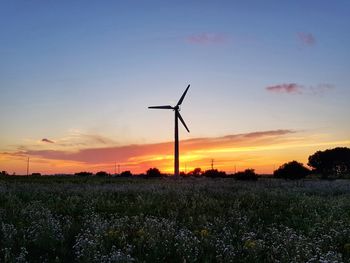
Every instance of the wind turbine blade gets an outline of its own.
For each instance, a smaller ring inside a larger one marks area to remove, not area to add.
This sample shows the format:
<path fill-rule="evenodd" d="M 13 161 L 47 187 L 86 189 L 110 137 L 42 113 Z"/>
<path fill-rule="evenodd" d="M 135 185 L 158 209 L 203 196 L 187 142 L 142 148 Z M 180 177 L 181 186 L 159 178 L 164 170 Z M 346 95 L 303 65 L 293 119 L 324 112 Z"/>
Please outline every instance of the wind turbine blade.
<path fill-rule="evenodd" d="M 180 99 L 177 104 L 177 106 L 181 105 L 184 98 L 190 86 L 189 84 L 186 89 Z"/>
<path fill-rule="evenodd" d="M 147 107 L 150 109 L 173 109 L 173 107 L 169 105 L 164 105 L 166 106 L 153 106 Z"/>
<path fill-rule="evenodd" d="M 190 132 L 182 117 L 178 111 L 178 117 L 188 132 L 190 133 Z"/>

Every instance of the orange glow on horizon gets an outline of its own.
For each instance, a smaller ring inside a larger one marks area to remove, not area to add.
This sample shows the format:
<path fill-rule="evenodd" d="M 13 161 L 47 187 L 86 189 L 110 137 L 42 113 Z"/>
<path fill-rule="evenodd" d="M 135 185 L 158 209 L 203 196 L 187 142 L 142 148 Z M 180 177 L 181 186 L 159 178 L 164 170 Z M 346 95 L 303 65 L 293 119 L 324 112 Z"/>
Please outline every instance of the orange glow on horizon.
<path fill-rule="evenodd" d="M 274 131 L 237 135 L 233 135 L 214 138 L 202 138 L 185 140 L 180 142 L 180 171 L 190 171 L 198 167 L 204 170 L 211 169 L 211 160 L 214 159 L 214 168 L 231 173 L 253 167 L 258 173 L 270 173 L 284 163 L 293 160 L 300 161 L 306 165 L 308 156 L 319 150 L 341 146 L 350 146 L 350 140 L 327 140 L 327 136 L 320 135 L 298 136 L 292 132 Z M 10 173 L 26 174 L 26 164 L 27 156 L 30 156 L 30 173 L 37 172 L 44 174 L 69 174 L 82 171 L 89 171 L 93 172 L 104 171 L 114 174 L 116 168 L 116 164 L 120 166 L 120 171 L 129 170 L 135 173 L 144 173 L 148 168 L 156 167 L 165 173 L 173 174 L 173 142 L 101 148 L 84 149 L 72 151 L 68 149 L 64 151 L 59 149 L 55 150 L 55 145 L 49 144 L 50 149 L 45 149 L 8 153 L 0 153 L 0 170 L 4 170 Z"/>

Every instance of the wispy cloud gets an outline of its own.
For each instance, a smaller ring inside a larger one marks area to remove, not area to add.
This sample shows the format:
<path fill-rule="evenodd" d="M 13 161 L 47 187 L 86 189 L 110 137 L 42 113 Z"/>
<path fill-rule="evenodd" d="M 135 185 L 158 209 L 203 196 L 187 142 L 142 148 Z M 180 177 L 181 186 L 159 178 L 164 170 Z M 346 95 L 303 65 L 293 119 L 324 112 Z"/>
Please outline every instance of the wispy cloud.
<path fill-rule="evenodd" d="M 227 35 L 226 34 L 218 33 L 200 33 L 198 34 L 194 34 L 190 35 L 185 38 L 186 42 L 190 43 L 191 44 L 203 45 L 210 44 L 220 44 L 227 43 L 229 40 Z"/>
<path fill-rule="evenodd" d="M 265 89 L 269 92 L 276 93 L 297 94 L 320 95 L 321 95 L 326 92 L 335 88 L 334 85 L 328 84 L 322 84 L 306 86 L 295 83 L 281 83 L 283 84 L 278 84 L 266 87 Z"/>
<path fill-rule="evenodd" d="M 315 86 L 312 86 L 308 87 L 308 92 L 314 95 L 320 95 L 335 88 L 335 86 L 330 84 L 319 84 Z"/>
<path fill-rule="evenodd" d="M 47 159 L 74 161 L 92 164 L 118 161 L 124 163 L 134 163 L 135 161 L 139 163 L 157 161 L 165 159 L 173 154 L 173 142 L 164 142 L 164 143 L 133 145 L 120 146 L 97 148 L 93 148 L 81 149 L 76 151 L 54 150 L 26 150 L 17 153 L 22 156 L 25 155 L 35 156 Z M 288 130 L 275 130 L 271 131 L 267 131 L 247 133 L 243 134 L 229 135 L 221 137 L 203 138 L 197 138 L 181 141 L 181 149 L 184 154 L 196 151 L 204 151 L 210 149 L 239 147 L 256 145 L 260 145 L 268 143 L 277 142 L 281 136 L 288 134 L 294 133 L 294 131 Z"/>
<path fill-rule="evenodd" d="M 311 33 L 302 32 L 298 32 L 297 35 L 297 37 L 300 43 L 307 46 L 314 46 L 316 44 L 316 40 L 313 34 Z"/>
<path fill-rule="evenodd" d="M 41 142 L 52 143 L 54 143 L 56 148 L 76 148 L 96 146 L 111 145 L 115 144 L 117 143 L 113 140 L 107 137 L 97 134 L 92 134 L 84 132 L 73 130 L 75 131 L 70 131 L 68 135 L 64 137 L 56 139 L 55 141 L 50 140 L 46 138 L 42 139 Z M 32 140 L 33 143 L 36 140 Z"/>
<path fill-rule="evenodd" d="M 303 89 L 303 86 L 300 85 L 295 83 L 282 83 L 284 84 L 279 84 L 271 86 L 266 87 L 265 89 L 270 92 L 277 93 L 282 93 L 297 94 L 301 94 Z"/>
<path fill-rule="evenodd" d="M 40 141 L 47 143 L 53 143 L 55 142 L 46 138 L 44 138 Z"/>

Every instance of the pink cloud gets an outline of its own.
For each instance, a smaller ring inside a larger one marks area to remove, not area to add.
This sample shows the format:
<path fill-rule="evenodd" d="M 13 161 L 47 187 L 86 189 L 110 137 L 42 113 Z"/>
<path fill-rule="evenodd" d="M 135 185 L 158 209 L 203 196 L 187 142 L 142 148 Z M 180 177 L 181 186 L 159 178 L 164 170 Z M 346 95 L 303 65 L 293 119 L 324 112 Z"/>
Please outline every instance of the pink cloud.
<path fill-rule="evenodd" d="M 316 44 L 316 40 L 312 33 L 299 32 L 298 34 L 297 32 L 297 36 L 299 40 L 303 45 L 312 46 Z"/>
<path fill-rule="evenodd" d="M 198 34 L 194 34 L 186 37 L 186 41 L 189 43 L 193 44 L 197 44 L 201 45 L 206 44 L 222 44 L 228 42 L 228 38 L 225 34 L 217 33 L 202 33 Z"/>
<path fill-rule="evenodd" d="M 324 84 L 313 85 L 309 86 L 304 86 L 299 84 L 293 83 L 281 83 L 283 84 L 279 84 L 271 86 L 266 87 L 265 89 L 270 92 L 277 93 L 297 94 L 316 95 L 321 95 L 326 92 L 330 90 L 335 88 L 333 85 L 324 83 Z"/>
<path fill-rule="evenodd" d="M 283 83 L 285 84 L 280 84 L 266 87 L 265 89 L 270 92 L 279 93 L 299 94 L 303 93 L 303 86 L 299 85 L 295 83 Z"/>

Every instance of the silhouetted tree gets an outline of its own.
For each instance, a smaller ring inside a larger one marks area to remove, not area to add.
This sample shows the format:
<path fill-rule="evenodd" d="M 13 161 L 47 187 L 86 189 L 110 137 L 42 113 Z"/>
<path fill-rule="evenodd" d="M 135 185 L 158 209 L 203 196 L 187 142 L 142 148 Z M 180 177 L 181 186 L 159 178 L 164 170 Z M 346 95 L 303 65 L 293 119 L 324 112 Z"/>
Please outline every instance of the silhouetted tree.
<path fill-rule="evenodd" d="M 0 174 L 0 176 L 8 176 L 9 174 L 8 175 L 7 171 L 2 171 Z"/>
<path fill-rule="evenodd" d="M 147 170 L 146 175 L 148 177 L 161 177 L 162 175 L 159 169 L 155 168 L 151 168 Z"/>
<path fill-rule="evenodd" d="M 31 176 L 36 177 L 40 177 L 41 175 L 41 173 L 32 173 Z"/>
<path fill-rule="evenodd" d="M 131 177 L 132 175 L 133 174 L 129 171 L 123 171 L 120 175 L 120 177 Z"/>
<path fill-rule="evenodd" d="M 307 168 L 303 166 L 303 164 L 298 162 L 294 160 L 294 161 L 289 162 L 284 164 L 274 171 L 274 176 L 275 178 L 292 179 L 300 179 L 305 178 L 309 173 L 310 175 L 310 170 Z"/>
<path fill-rule="evenodd" d="M 99 177 L 107 177 L 110 175 L 106 172 L 104 171 L 100 171 L 96 173 L 96 176 Z"/>
<path fill-rule="evenodd" d="M 189 172 L 188 175 L 197 177 L 201 176 L 202 171 L 201 168 L 195 168 L 194 170 Z"/>
<path fill-rule="evenodd" d="M 209 169 L 211 170 L 206 170 L 203 174 L 203 176 L 214 178 L 216 178 L 225 177 L 226 175 L 227 174 L 223 171 L 219 171 L 216 169 Z"/>
<path fill-rule="evenodd" d="M 81 172 L 75 173 L 76 176 L 80 176 L 84 177 L 88 176 L 92 176 L 92 173 L 90 172 L 83 171 L 85 172 Z"/>
<path fill-rule="evenodd" d="M 350 173 L 350 148 L 342 147 L 338 147 L 333 149 L 328 149 L 324 151 L 318 151 L 312 155 L 308 159 L 308 165 L 314 169 L 314 171 L 321 174 L 323 178 L 340 177 Z"/>
<path fill-rule="evenodd" d="M 256 174 L 254 169 L 247 169 L 243 171 L 240 171 L 234 174 L 234 178 L 237 180 L 251 180 L 256 181 L 258 179 L 258 175 Z"/>

